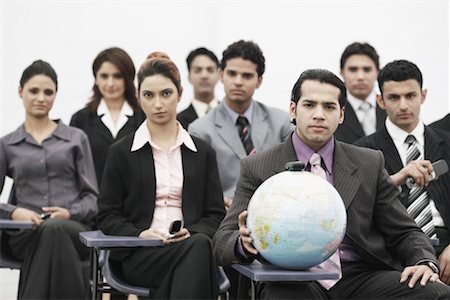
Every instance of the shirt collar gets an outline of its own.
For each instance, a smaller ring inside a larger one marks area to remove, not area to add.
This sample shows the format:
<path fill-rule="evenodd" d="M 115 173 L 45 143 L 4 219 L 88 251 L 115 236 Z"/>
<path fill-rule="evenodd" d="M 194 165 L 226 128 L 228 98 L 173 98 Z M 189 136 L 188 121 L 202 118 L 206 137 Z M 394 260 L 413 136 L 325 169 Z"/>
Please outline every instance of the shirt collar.
<path fill-rule="evenodd" d="M 155 146 L 152 141 L 150 132 L 147 125 L 147 118 L 139 127 L 136 131 L 133 140 L 131 151 L 132 152 L 136 151 L 142 148 L 145 144 L 149 143 L 152 147 Z M 183 144 L 189 149 L 194 152 L 198 152 L 194 142 L 191 137 L 177 120 L 178 131 L 177 138 L 174 147 L 178 147 Z"/>
<path fill-rule="evenodd" d="M 55 129 L 51 134 L 51 136 L 54 136 L 62 140 L 69 141 L 70 141 L 71 137 L 71 134 L 68 126 L 63 123 L 60 119 L 55 119 L 57 120 L 52 120 L 57 123 L 57 127 Z M 12 134 L 10 140 L 9 138 L 8 144 L 16 144 L 26 139 L 29 134 L 30 133 L 26 132 L 24 124 L 23 124 L 17 128 Z"/>
<path fill-rule="evenodd" d="M 316 151 L 309 146 L 297 135 L 296 130 L 292 135 L 292 140 L 296 154 L 298 160 L 305 163 L 305 167 L 307 165 L 311 157 Z M 326 168 L 326 172 L 327 172 L 331 175 L 333 171 L 332 166 L 333 168 L 333 156 L 335 141 L 334 143 L 334 138 L 330 138 L 328 142 L 317 152 L 322 158 L 324 162 Z"/>
<path fill-rule="evenodd" d="M 240 114 L 237 113 L 233 110 L 226 104 L 225 100 L 223 100 L 224 106 L 225 107 L 228 114 L 232 120 L 234 125 L 236 122 Z M 251 125 L 254 106 L 254 101 L 253 99 L 249 100 L 251 101 L 250 105 L 243 115 L 246 117 L 250 125 Z"/>
<path fill-rule="evenodd" d="M 216 98 L 213 99 L 210 103 L 206 103 L 201 101 L 194 98 L 192 101 L 192 105 L 198 116 L 201 117 L 205 115 L 208 108 L 215 108 L 219 103 L 218 99 Z"/>
<path fill-rule="evenodd" d="M 376 106 L 376 94 L 375 89 L 373 89 L 366 99 L 360 99 L 354 96 L 349 92 L 347 93 L 347 97 L 348 101 L 354 110 L 358 110 L 363 100 L 364 101 L 365 101 L 371 105 L 371 108 L 375 108 Z"/>
<path fill-rule="evenodd" d="M 424 145 L 424 137 L 425 127 L 421 119 L 419 119 L 419 121 L 416 127 L 409 133 L 405 131 L 396 125 L 387 117 L 385 122 L 387 131 L 393 140 L 395 144 L 402 144 L 406 141 L 405 140 L 408 135 L 413 135 L 416 139 L 419 144 L 420 145 Z"/>
<path fill-rule="evenodd" d="M 134 115 L 134 111 L 129 104 L 128 101 L 125 100 L 122 105 L 119 115 L 133 116 Z M 106 101 L 102 98 L 97 108 L 97 114 L 98 116 L 102 116 L 106 114 L 110 114 L 110 112 L 107 106 Z"/>

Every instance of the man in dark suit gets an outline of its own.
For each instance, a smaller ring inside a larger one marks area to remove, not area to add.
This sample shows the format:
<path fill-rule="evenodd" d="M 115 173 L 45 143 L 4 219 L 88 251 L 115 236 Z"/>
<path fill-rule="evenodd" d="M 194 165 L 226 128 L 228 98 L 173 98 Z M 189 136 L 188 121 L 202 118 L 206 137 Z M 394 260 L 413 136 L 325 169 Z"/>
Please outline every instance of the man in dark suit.
<path fill-rule="evenodd" d="M 445 299 L 450 297 L 450 287 L 436 281 L 439 277 L 436 257 L 430 241 L 409 216 L 397 197 L 399 191 L 392 182 L 384 168 L 384 160 L 381 152 L 349 145 L 335 140 L 333 135 L 339 123 L 343 121 L 346 92 L 343 82 L 334 74 L 325 70 L 307 70 L 300 76 L 293 89 L 290 106 L 290 115 L 296 122 L 296 129 L 289 140 L 269 150 L 241 160 L 241 172 L 232 206 L 220 226 L 213 239 L 214 253 L 219 264 L 226 265 L 242 262 L 249 262 L 258 257 L 258 252 L 253 246 L 249 230 L 246 226 L 247 207 L 251 197 L 260 184 L 274 174 L 283 171 L 286 162 L 300 160 L 306 162 L 313 156 L 321 155 L 322 161 L 321 168 L 325 169 L 326 179 L 333 184 L 343 199 L 347 212 L 347 224 L 346 235 L 337 252 L 341 267 L 342 277 L 330 287 L 317 282 L 309 282 L 297 285 L 280 283 L 265 284 L 262 288 L 261 296 L 268 299 L 281 298 L 325 299 L 330 298 L 335 299 L 352 298 L 363 299 L 372 298 Z"/>
<path fill-rule="evenodd" d="M 212 109 L 218 105 L 218 101 L 215 97 L 215 87 L 219 79 L 218 75 L 219 61 L 215 54 L 211 51 L 202 47 L 191 51 L 186 60 L 189 74 L 188 78 L 193 87 L 194 97 L 190 105 L 184 110 L 177 115 L 177 119 L 186 130 L 190 123 L 203 116 Z"/>
<path fill-rule="evenodd" d="M 341 57 L 340 63 L 341 75 L 344 80 L 347 91 L 348 101 L 345 110 L 345 117 L 344 121 L 337 129 L 335 135 L 336 139 L 344 142 L 351 143 L 363 137 L 373 133 L 382 126 L 387 114 L 376 104 L 376 88 L 375 84 L 379 68 L 379 57 L 375 49 L 369 43 L 364 43 L 354 42 L 345 49 Z"/>
<path fill-rule="evenodd" d="M 434 128 L 441 129 L 441 130 L 450 131 L 450 113 L 441 119 L 436 121 L 429 125 L 430 126 Z"/>
<path fill-rule="evenodd" d="M 417 66 L 409 61 L 399 60 L 387 64 L 380 73 L 378 78 L 381 94 L 376 98 L 380 106 L 386 110 L 388 116 L 385 126 L 375 133 L 356 142 L 357 145 L 381 150 L 386 158 L 385 167 L 395 184 L 401 189 L 400 200 L 407 207 L 408 211 L 422 229 L 432 237 L 439 237 L 440 245 L 435 247 L 439 259 L 441 280 L 450 285 L 450 236 L 448 228 L 450 221 L 450 205 L 449 201 L 450 189 L 450 174 L 447 173 L 430 182 L 430 176 L 433 171 L 432 163 L 443 158 L 450 165 L 450 133 L 435 129 L 424 125 L 420 117 L 420 108 L 426 97 L 426 90 L 422 89 L 423 80 L 421 72 Z M 415 214 L 413 191 L 405 184 L 408 177 L 413 178 L 417 185 L 423 189 L 418 189 L 417 194 L 421 190 L 427 192 L 422 196 L 429 199 L 422 202 L 415 202 L 424 206 L 423 213 L 419 209 Z M 418 153 L 414 159 L 408 160 L 408 155 L 411 151 L 407 140 L 413 137 L 417 142 Z M 428 223 L 422 216 L 427 214 L 428 216 Z"/>

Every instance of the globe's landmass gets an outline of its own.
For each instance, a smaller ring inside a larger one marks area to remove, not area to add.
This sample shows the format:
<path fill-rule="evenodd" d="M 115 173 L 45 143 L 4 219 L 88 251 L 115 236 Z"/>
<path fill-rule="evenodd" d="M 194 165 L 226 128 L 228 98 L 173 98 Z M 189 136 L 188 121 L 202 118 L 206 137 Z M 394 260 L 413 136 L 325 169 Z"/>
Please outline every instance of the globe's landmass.
<path fill-rule="evenodd" d="M 334 187 L 317 175 L 303 171 L 299 172 L 287 171 L 275 175 L 267 179 L 255 192 L 250 201 L 248 208 L 247 226 L 250 230 L 254 245 L 264 259 L 275 265 L 288 269 L 303 270 L 317 265 L 331 256 L 336 250 L 344 237 L 346 226 L 346 212 L 342 199 Z"/>

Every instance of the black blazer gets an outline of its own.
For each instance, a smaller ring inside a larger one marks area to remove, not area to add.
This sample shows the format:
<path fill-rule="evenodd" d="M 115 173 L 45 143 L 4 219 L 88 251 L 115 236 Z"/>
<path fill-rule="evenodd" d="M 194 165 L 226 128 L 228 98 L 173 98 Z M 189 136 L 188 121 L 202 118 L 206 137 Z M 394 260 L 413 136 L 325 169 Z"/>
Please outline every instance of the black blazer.
<path fill-rule="evenodd" d="M 354 110 L 350 103 L 347 102 L 347 104 L 345 107 L 344 118 L 344 122 L 339 125 L 334 135 L 337 140 L 342 141 L 348 143 L 353 143 L 362 137 L 366 136 L 363 129 L 361 124 L 358 119 Z M 384 126 L 384 122 L 386 118 L 386 112 L 377 105 L 376 108 L 376 129 L 378 130 Z"/>
<path fill-rule="evenodd" d="M 98 226 L 106 234 L 113 235 L 136 236 L 150 227 L 155 207 L 156 189 L 156 181 L 152 147 L 147 143 L 141 149 L 131 152 L 134 135 L 129 135 L 111 146 L 109 151 L 98 202 L 99 211 L 97 217 Z M 196 137 L 192 137 L 198 151 L 193 152 L 183 144 L 181 148 L 183 171 L 182 211 L 184 220 L 184 225 L 191 234 L 203 233 L 212 238 L 225 214 L 223 199 L 217 165 L 215 151 L 204 141 Z"/>
<path fill-rule="evenodd" d="M 90 143 L 99 187 L 101 186 L 103 171 L 106 161 L 107 153 L 109 146 L 119 139 L 134 132 L 146 118 L 145 114 L 140 109 L 134 113 L 134 115 L 130 117 L 128 121 L 121 129 L 118 133 L 116 139 L 113 138 L 108 128 L 103 123 L 98 115 L 91 113 L 88 108 L 84 108 L 73 115 L 70 122 L 70 125 L 82 129 L 87 135 Z"/>
<path fill-rule="evenodd" d="M 434 122 L 433 123 L 428 126 L 430 126 L 434 128 L 441 129 L 441 130 L 450 131 L 450 114 L 447 114 L 446 116 L 439 120 Z"/>
<path fill-rule="evenodd" d="M 381 150 L 385 157 L 385 167 L 390 175 L 395 174 L 403 168 L 400 156 L 394 143 L 385 126 L 375 133 L 356 142 L 355 145 Z M 425 126 L 425 149 L 424 158 L 433 162 L 444 158 L 450 166 L 450 133 L 435 129 Z M 430 182 L 426 189 L 430 197 L 435 203 L 437 209 L 443 218 L 445 225 L 450 229 L 450 203 L 449 199 L 450 191 L 450 174 L 446 173 L 434 181 Z M 401 201 L 405 206 L 409 193 L 409 188 L 403 184 L 400 196 Z"/>
<path fill-rule="evenodd" d="M 186 109 L 177 114 L 177 119 L 186 130 L 188 129 L 189 124 L 196 120 L 198 117 L 198 116 L 192 104 L 190 104 Z"/>

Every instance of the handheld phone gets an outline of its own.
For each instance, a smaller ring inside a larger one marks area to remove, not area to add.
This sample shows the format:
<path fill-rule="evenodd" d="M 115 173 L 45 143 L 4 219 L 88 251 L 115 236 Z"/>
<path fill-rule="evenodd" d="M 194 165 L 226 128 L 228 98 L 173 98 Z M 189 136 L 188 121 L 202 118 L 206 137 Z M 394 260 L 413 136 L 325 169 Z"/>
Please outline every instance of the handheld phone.
<path fill-rule="evenodd" d="M 52 213 L 42 213 L 41 215 L 40 213 L 40 217 L 42 220 L 46 220 L 50 218 L 51 214 Z"/>
<path fill-rule="evenodd" d="M 172 221 L 169 227 L 169 232 L 168 239 L 169 239 L 173 238 L 176 233 L 181 230 L 182 226 L 183 226 L 183 222 L 180 220 L 174 220 L 176 221 Z"/>

